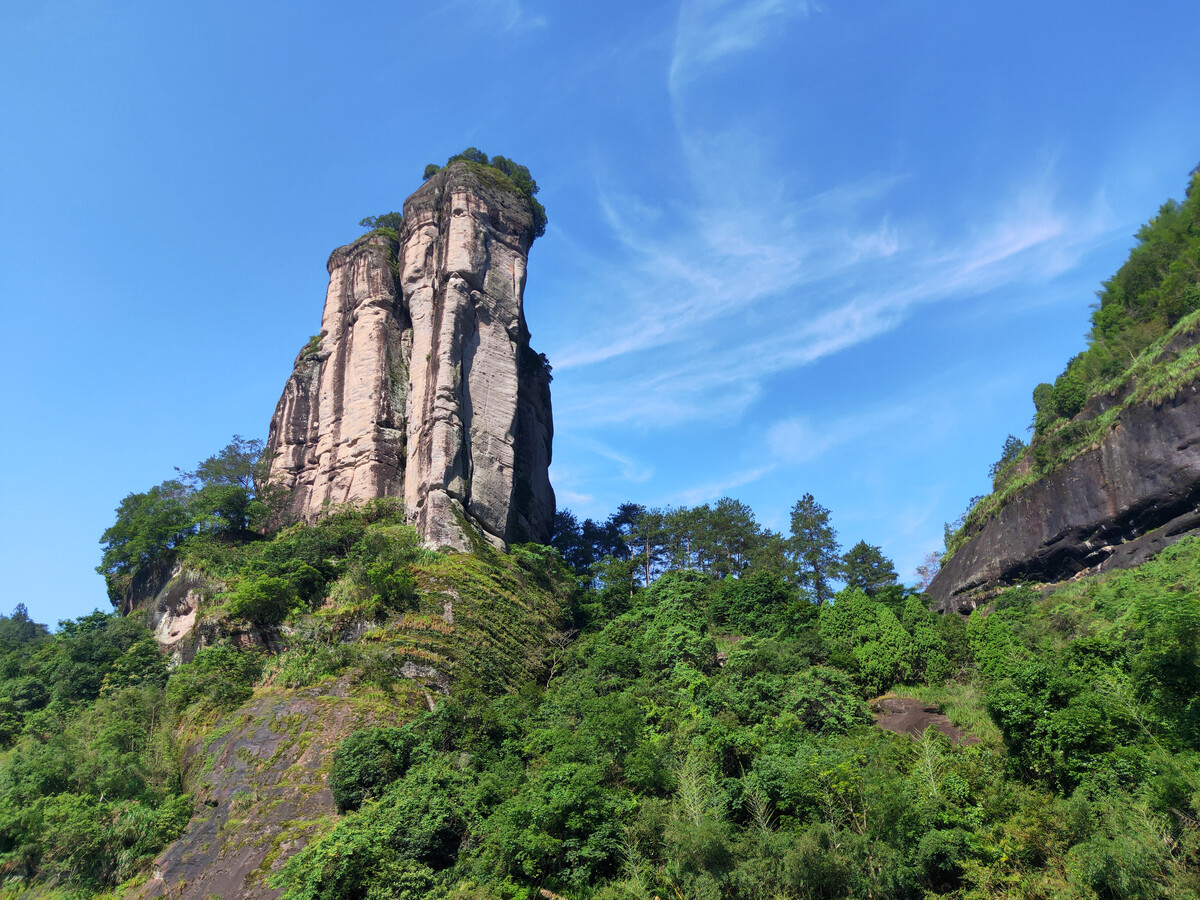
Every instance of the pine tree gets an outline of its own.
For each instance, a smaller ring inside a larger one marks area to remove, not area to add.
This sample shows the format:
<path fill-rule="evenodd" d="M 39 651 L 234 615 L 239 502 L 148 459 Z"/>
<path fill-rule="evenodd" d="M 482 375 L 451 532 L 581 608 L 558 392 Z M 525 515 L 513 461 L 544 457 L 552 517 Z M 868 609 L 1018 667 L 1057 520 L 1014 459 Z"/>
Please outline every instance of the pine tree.
<path fill-rule="evenodd" d="M 873 596 L 882 589 L 897 583 L 897 576 L 892 561 L 884 555 L 881 548 L 861 540 L 842 556 L 842 576 L 849 587 L 857 587 L 869 596 Z"/>
<path fill-rule="evenodd" d="M 841 576 L 842 566 L 836 531 L 830 523 L 830 514 L 828 509 L 820 505 L 811 494 L 806 494 L 791 509 L 791 535 L 788 541 L 788 551 L 793 567 L 793 575 L 796 582 L 813 593 L 813 601 L 820 605 L 829 602 L 834 593 L 830 582 Z"/>

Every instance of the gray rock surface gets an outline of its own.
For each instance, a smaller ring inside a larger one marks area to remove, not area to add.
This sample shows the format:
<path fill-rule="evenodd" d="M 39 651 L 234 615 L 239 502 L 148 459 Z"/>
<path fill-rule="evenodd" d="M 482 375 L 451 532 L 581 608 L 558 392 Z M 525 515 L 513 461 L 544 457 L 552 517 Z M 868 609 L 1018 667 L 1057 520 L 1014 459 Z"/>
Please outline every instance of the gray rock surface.
<path fill-rule="evenodd" d="M 1041 582 L 1061 581 L 1082 573 L 1136 565 L 1200 525 L 1200 389 L 1192 383 L 1163 405 L 1137 404 L 1122 410 L 1118 423 L 1097 446 L 1088 449 L 1057 470 L 1022 489 L 947 562 L 928 588 L 927 595 L 941 611 L 968 612 L 1003 586 L 1025 580 Z"/>
<path fill-rule="evenodd" d="M 548 373 L 531 348 L 523 310 L 523 289 L 533 225 L 526 199 L 498 184 L 487 169 L 456 162 L 431 178 L 404 203 L 404 224 L 397 240 L 378 230 L 332 253 L 320 341 L 302 350 L 271 421 L 267 450 L 271 457 L 270 481 L 291 491 L 285 516 L 312 521 L 331 505 L 383 497 L 403 497 L 407 514 L 430 546 L 466 549 L 480 536 L 499 548 L 515 541 L 548 541 L 555 501 L 548 475 L 553 432 Z"/>
<path fill-rule="evenodd" d="M 150 879 L 123 892 L 124 900 L 147 900 L 154 897 L 208 900 L 215 897 L 245 900 L 271 900 L 283 892 L 268 885 L 267 879 L 321 830 L 323 817 L 332 817 L 337 809 L 325 779 L 330 759 L 341 740 L 358 728 L 395 723 L 378 717 L 385 704 L 365 702 L 346 677 L 286 694 L 261 692 L 238 709 L 227 714 L 224 728 L 183 734 L 182 776 L 196 809 L 183 834 L 156 858 Z M 395 713 L 409 714 L 417 694 L 410 692 Z"/>

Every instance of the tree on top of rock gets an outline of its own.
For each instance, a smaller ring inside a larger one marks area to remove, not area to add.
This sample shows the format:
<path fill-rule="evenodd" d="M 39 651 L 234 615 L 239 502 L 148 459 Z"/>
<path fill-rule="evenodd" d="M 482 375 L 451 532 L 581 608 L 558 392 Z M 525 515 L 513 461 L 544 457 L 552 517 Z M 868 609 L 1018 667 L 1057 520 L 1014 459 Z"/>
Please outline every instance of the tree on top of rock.
<path fill-rule="evenodd" d="M 535 239 L 544 235 L 549 220 L 544 207 L 535 197 L 540 189 L 527 167 L 503 156 L 490 157 L 482 151 L 474 147 L 470 147 L 448 158 L 444 167 L 431 163 L 424 168 L 423 179 L 427 180 L 449 165 L 461 161 L 487 167 L 503 174 L 517 192 L 526 198 L 529 203 L 533 221 Z"/>

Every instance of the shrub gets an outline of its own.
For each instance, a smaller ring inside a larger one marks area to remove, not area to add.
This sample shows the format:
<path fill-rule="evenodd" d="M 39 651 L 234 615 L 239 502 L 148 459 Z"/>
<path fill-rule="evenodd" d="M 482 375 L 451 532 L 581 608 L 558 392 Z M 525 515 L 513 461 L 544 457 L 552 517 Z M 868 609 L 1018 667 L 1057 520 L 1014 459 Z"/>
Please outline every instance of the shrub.
<path fill-rule="evenodd" d="M 239 652 L 229 647 L 218 645 L 200 650 L 192 662 L 179 666 L 172 674 L 167 686 L 167 698 L 179 709 L 198 703 L 203 708 L 227 709 L 237 706 L 251 696 L 254 683 L 260 675 L 262 662 L 259 654 L 254 652 Z"/>
<path fill-rule="evenodd" d="M 334 755 L 328 781 L 328 785 L 340 812 L 358 809 L 364 801 L 380 797 L 387 787 L 403 775 L 408 767 L 415 739 L 409 730 L 399 728 L 373 727 L 352 732 L 339 746 Z"/>
<path fill-rule="evenodd" d="M 896 683 L 910 681 L 918 669 L 917 648 L 912 638 L 887 606 L 873 601 L 859 590 L 847 588 L 838 594 L 834 603 L 820 608 L 819 631 L 832 650 L 831 660 L 840 659 L 856 669 L 855 678 L 868 696 L 881 694 Z"/>
<path fill-rule="evenodd" d="M 1068 419 L 1072 418 L 1081 411 L 1088 397 L 1087 387 L 1071 366 L 1057 379 L 1053 387 L 1052 400 L 1055 412 L 1058 417 Z"/>
<path fill-rule="evenodd" d="M 288 580 L 273 576 L 256 576 L 240 583 L 224 606 L 232 618 L 245 620 L 260 627 L 274 626 L 282 622 L 297 604 L 297 595 Z"/>
<path fill-rule="evenodd" d="M 792 608 L 798 600 L 796 592 L 777 575 L 771 573 L 759 571 L 740 578 L 723 580 L 713 600 L 711 610 L 714 620 L 742 634 L 769 634 L 775 632 L 789 621 Z"/>

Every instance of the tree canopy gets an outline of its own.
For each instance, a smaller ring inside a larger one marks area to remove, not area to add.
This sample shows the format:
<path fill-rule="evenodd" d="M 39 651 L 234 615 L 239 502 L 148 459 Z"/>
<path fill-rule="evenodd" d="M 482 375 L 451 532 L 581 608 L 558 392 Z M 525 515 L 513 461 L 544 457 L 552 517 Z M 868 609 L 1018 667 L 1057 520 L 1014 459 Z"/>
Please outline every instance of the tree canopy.
<path fill-rule="evenodd" d="M 111 602 L 118 606 L 138 571 L 164 557 L 192 535 L 203 534 L 247 537 L 250 528 L 264 519 L 270 512 L 256 487 L 256 475 L 261 480 L 262 441 L 235 436 L 221 451 L 199 463 L 193 472 L 180 472 L 180 478 L 168 480 L 144 492 L 127 494 L 116 511 L 116 521 L 101 534 L 102 556 L 96 571 L 105 577 Z"/>

